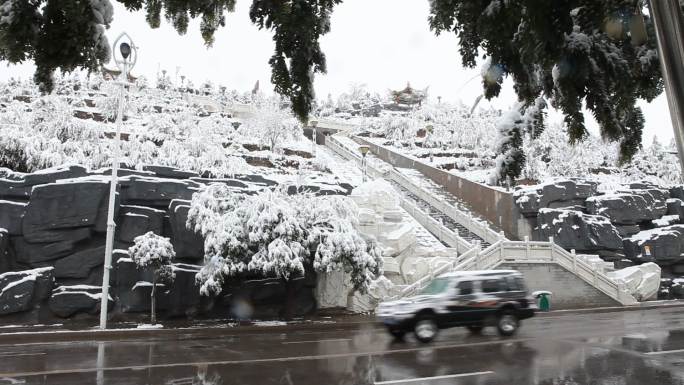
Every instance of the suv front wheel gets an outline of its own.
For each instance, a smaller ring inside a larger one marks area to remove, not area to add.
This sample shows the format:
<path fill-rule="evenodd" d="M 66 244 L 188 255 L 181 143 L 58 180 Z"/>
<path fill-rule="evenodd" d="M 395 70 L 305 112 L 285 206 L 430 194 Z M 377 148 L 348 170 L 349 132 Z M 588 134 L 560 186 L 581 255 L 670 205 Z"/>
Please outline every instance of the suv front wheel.
<path fill-rule="evenodd" d="M 498 331 L 501 336 L 510 336 L 514 334 L 517 330 L 519 326 L 519 321 L 513 310 L 506 309 L 499 314 L 497 318 L 497 327 Z"/>
<path fill-rule="evenodd" d="M 436 323 L 432 317 L 428 316 L 422 316 L 416 321 L 414 328 L 414 332 L 416 339 L 423 343 L 427 343 L 433 340 L 436 336 L 438 332 L 438 327 Z"/>

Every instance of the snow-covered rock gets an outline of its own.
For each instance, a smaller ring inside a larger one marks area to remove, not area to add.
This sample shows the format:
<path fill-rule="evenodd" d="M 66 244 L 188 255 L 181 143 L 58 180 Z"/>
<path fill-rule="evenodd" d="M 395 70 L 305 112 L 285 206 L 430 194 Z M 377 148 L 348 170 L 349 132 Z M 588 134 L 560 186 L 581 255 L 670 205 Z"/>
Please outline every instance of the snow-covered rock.
<path fill-rule="evenodd" d="M 536 216 L 540 209 L 545 208 L 557 208 L 583 206 L 586 199 L 596 194 L 597 184 L 593 182 L 577 180 L 556 180 L 544 184 L 524 187 L 520 188 L 514 192 L 514 198 L 522 215 L 527 216 Z"/>
<path fill-rule="evenodd" d="M 576 211 L 557 209 L 546 209 L 540 209 L 538 221 L 539 225 L 538 231 L 541 240 L 546 240 L 550 237 L 554 237 L 554 242 L 567 249 L 574 249 L 579 252 L 588 251 L 597 252 L 606 250 L 613 251 L 622 249 L 622 239 L 617 229 L 606 217 L 586 214 Z"/>
<path fill-rule="evenodd" d="M 50 310 L 56 315 L 60 317 L 66 318 L 78 313 L 97 313 L 100 309 L 102 294 L 101 292 L 102 288 L 98 286 L 82 285 L 72 285 L 68 286 L 60 286 L 53 290 L 48 302 Z M 109 296 L 108 307 L 113 306 L 114 302 L 111 296 Z"/>
<path fill-rule="evenodd" d="M 53 268 L 49 267 L 44 267 L 31 270 L 27 270 L 0 274 L 0 314 L 7 314 L 25 311 L 29 310 L 49 296 L 54 283 Z"/>
<path fill-rule="evenodd" d="M 623 283 L 630 294 L 640 301 L 650 300 L 656 297 L 660 286 L 661 274 L 661 268 L 655 263 L 650 262 L 626 268 L 608 273 L 608 276 L 617 282 Z"/>
<path fill-rule="evenodd" d="M 674 225 L 670 226 L 657 228 L 640 232 L 628 238 L 624 238 L 624 246 L 625 256 L 630 259 L 636 261 L 655 262 L 661 265 L 683 262 L 684 246 L 684 225 Z"/>
<path fill-rule="evenodd" d="M 659 218 L 665 214 L 667 210 L 665 202 L 666 197 L 658 190 L 632 190 L 599 196 L 592 197 L 587 200 L 587 210 L 589 214 L 596 215 L 601 215 L 609 218 L 612 223 L 624 225 L 632 225 L 647 221 L 651 221 Z"/>
<path fill-rule="evenodd" d="M 121 225 L 117 233 L 118 239 L 124 242 L 133 242 L 136 237 L 151 231 L 160 236 L 163 232 L 163 224 L 165 211 L 143 206 L 139 206 L 121 205 L 119 214 Z"/>

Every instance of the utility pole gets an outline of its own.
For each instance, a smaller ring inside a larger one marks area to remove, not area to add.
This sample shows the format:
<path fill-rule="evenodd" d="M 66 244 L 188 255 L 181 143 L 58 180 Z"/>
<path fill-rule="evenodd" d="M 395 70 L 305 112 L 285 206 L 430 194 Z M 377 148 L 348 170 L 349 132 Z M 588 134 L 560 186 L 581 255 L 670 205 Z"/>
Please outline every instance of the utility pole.
<path fill-rule="evenodd" d="M 115 150 L 112 165 L 108 209 L 105 254 L 102 288 L 101 308 L 100 317 L 100 329 L 106 329 L 108 306 L 110 273 L 115 229 L 116 226 L 114 217 L 116 192 L 120 152 L 120 137 L 124 108 L 124 101 L 126 94 L 126 87 L 128 83 L 128 72 L 135 64 L 137 60 L 137 51 L 131 39 L 126 33 L 122 33 L 115 41 L 112 54 L 116 65 L 121 69 L 120 80 L 119 78 L 120 90 L 116 122 Z M 118 47 L 121 59 L 117 59 L 116 55 Z M 129 40 L 119 43 L 122 38 Z"/>
<path fill-rule="evenodd" d="M 684 24 L 680 5 L 678 0 L 649 0 L 650 9 L 656 32 L 658 50 L 669 108 L 682 172 L 684 175 Z"/>

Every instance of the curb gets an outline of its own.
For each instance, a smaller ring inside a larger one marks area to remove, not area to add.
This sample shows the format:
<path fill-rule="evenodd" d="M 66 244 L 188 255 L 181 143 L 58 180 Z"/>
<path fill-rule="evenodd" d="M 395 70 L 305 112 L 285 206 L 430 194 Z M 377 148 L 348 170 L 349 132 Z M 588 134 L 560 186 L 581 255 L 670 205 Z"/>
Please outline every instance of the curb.
<path fill-rule="evenodd" d="M 561 316 L 568 315 L 588 314 L 597 313 L 626 312 L 659 309 L 663 309 L 684 307 L 684 301 L 676 300 L 671 301 L 652 301 L 654 304 L 644 304 L 609 307 L 589 308 L 579 309 L 557 310 L 546 312 L 537 312 L 534 316 L 540 318 Z"/>
<path fill-rule="evenodd" d="M 303 329 L 309 331 L 334 331 L 355 329 L 365 326 L 379 326 L 374 317 L 362 316 L 358 320 L 330 321 L 306 321 L 273 326 L 248 325 L 240 326 L 220 326 L 148 329 L 107 329 L 39 331 L 25 331 L 0 333 L 0 344 L 19 344 L 65 342 L 108 341 L 122 341 L 144 339 L 170 339 L 177 340 L 240 336 L 254 334 L 291 332 Z M 659 301 L 655 304 L 562 310 L 536 313 L 535 318 L 549 318 L 585 314 L 613 313 L 660 309 L 680 308 L 684 307 L 684 301 Z"/>
<path fill-rule="evenodd" d="M 83 330 L 35 331 L 24 331 L 0 333 L 0 344 L 17 344 L 65 342 L 104 341 L 116 341 L 163 338 L 176 340 L 239 336 L 254 334 L 288 332 L 299 330 L 303 327 L 307 330 L 349 330 L 365 325 L 373 325 L 371 318 L 366 320 L 338 322 L 333 321 L 325 322 L 303 322 L 272 326 L 245 325 L 241 326 L 220 326 L 173 328 L 110 329 L 104 330 L 95 329 Z"/>

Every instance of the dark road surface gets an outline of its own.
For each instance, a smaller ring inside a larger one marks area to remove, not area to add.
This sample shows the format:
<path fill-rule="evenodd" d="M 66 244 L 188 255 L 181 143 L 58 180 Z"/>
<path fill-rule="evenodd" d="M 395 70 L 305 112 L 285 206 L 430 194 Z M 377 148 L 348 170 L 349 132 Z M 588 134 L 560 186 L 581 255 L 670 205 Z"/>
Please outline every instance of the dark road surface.
<path fill-rule="evenodd" d="M 444 330 L 433 344 L 423 345 L 408 336 L 405 342 L 394 342 L 380 325 L 362 324 L 350 331 L 332 325 L 330 330 L 310 330 L 300 326 L 287 333 L 267 331 L 221 337 L 106 342 L 36 343 L 18 345 L 0 345 L 0 384 L 157 384 L 180 385 L 221 384 L 288 385 L 293 384 L 332 385 L 409 384 L 516 385 L 520 384 L 569 385 L 583 384 L 630 385 L 654 384 L 659 385 L 684 384 L 684 308 L 546 317 L 527 320 L 514 338 L 503 339 L 487 328 L 482 336 L 473 336 L 463 329 Z"/>

